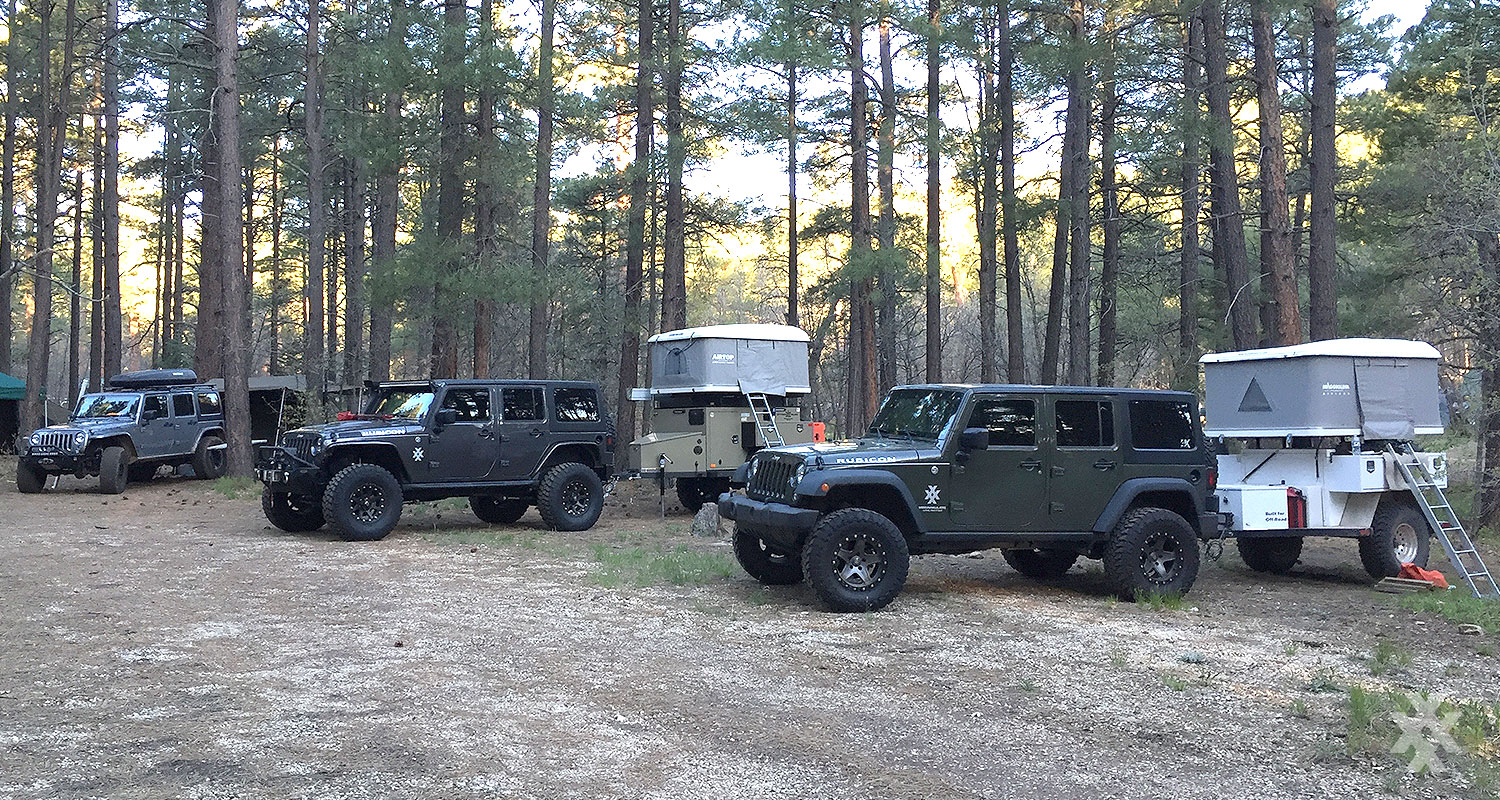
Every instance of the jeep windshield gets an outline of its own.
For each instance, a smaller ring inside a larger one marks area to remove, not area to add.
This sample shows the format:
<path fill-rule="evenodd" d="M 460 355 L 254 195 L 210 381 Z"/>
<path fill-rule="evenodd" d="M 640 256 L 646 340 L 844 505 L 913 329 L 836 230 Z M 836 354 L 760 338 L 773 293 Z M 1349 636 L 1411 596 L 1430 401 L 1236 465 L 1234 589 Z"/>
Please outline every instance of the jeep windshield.
<path fill-rule="evenodd" d="M 392 387 L 383 390 L 371 400 L 364 415 L 383 418 L 419 421 L 424 418 L 434 398 L 434 394 L 425 387 Z"/>
<path fill-rule="evenodd" d="M 868 430 L 868 437 L 885 438 L 895 436 L 917 439 L 937 440 L 946 429 L 961 404 L 963 394 L 959 391 L 944 389 L 899 389 L 891 392 L 882 404 Z"/>
<path fill-rule="evenodd" d="M 77 408 L 71 419 L 134 418 L 140 395 L 128 394 L 107 393 L 86 395 L 79 399 Z"/>

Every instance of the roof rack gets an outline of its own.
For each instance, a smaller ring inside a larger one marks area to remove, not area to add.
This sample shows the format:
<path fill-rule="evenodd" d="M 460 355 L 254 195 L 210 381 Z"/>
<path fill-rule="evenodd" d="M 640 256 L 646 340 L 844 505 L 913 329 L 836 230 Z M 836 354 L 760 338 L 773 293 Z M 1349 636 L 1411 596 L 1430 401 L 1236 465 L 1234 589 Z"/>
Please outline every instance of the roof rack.
<path fill-rule="evenodd" d="M 200 383 L 194 370 L 185 369 L 154 369 L 133 371 L 114 376 L 104 383 L 106 388 L 131 390 L 192 385 Z"/>

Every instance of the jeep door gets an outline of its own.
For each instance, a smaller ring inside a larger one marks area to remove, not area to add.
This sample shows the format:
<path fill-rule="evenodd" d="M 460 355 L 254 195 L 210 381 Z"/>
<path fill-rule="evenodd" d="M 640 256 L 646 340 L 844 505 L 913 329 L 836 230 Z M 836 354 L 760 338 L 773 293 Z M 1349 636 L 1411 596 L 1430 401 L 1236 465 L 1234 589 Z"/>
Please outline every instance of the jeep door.
<path fill-rule="evenodd" d="M 547 415 L 544 389 L 540 386 L 501 386 L 500 454 L 492 480 L 522 480 L 530 478 L 539 466 L 549 444 Z"/>
<path fill-rule="evenodd" d="M 173 443 L 172 454 L 185 454 L 193 452 L 197 444 L 197 418 L 193 392 L 181 392 L 171 395 L 173 431 Z"/>
<path fill-rule="evenodd" d="M 1053 531 L 1083 532 L 1091 530 L 1099 514 L 1112 497 L 1123 475 L 1121 446 L 1117 435 L 1119 404 L 1107 396 L 1097 396 L 1068 394 L 1050 396 L 1049 405 L 1051 451 L 1048 457 L 1049 486 L 1047 508 L 1048 517 L 1047 528 Z"/>
<path fill-rule="evenodd" d="M 487 479 L 499 455 L 499 449 L 492 409 L 492 391 L 490 386 L 448 385 L 436 406 L 440 410 L 453 410 L 457 420 L 438 429 L 436 421 L 423 458 L 428 464 L 426 481 L 482 481 Z"/>
<path fill-rule="evenodd" d="M 976 394 L 955 434 L 967 428 L 983 428 L 989 431 L 989 447 L 955 455 L 948 493 L 950 528 L 959 531 L 1018 532 L 1045 529 L 1047 483 L 1037 422 L 1041 410 L 1042 396 L 1033 394 Z"/>
<path fill-rule="evenodd" d="M 140 423 L 132 433 L 132 438 L 138 458 L 155 458 L 173 454 L 174 436 L 174 426 L 170 415 L 168 397 L 164 394 L 149 394 L 143 397 Z"/>

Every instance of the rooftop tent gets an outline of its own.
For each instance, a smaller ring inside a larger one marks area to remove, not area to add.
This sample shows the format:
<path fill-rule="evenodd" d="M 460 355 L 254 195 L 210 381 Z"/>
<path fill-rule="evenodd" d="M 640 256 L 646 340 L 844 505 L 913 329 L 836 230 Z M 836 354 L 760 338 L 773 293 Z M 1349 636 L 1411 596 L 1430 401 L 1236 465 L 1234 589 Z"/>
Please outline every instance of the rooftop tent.
<path fill-rule="evenodd" d="M 1428 343 L 1407 340 L 1354 338 L 1313 342 L 1299 345 L 1203 355 L 1207 435 L 1236 437 L 1284 437 L 1360 436 L 1369 439 L 1410 440 L 1415 434 L 1435 434 L 1443 431 L 1438 373 L 1440 353 Z"/>
<path fill-rule="evenodd" d="M 24 399 L 25 389 L 25 382 L 19 379 L 4 373 L 0 373 L 0 400 L 20 400 Z"/>
<path fill-rule="evenodd" d="M 809 336 L 799 328 L 782 325 L 758 324 L 736 324 L 691 328 L 660 333 L 649 339 L 651 371 L 650 395 L 709 392 L 757 393 L 778 396 L 810 394 L 808 355 Z"/>

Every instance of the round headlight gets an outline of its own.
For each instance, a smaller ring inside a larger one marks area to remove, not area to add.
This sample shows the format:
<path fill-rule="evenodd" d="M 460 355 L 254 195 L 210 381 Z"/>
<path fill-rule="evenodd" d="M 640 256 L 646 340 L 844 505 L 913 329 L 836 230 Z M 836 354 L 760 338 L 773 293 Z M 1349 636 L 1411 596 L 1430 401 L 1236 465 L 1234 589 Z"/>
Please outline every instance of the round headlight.
<path fill-rule="evenodd" d="M 799 463 L 793 472 L 789 480 L 790 487 L 794 489 L 801 481 L 807 472 L 805 463 Z"/>
<path fill-rule="evenodd" d="M 73 437 L 73 443 L 75 447 L 81 449 L 86 444 L 88 437 L 88 433 L 85 431 L 78 431 Z"/>
<path fill-rule="evenodd" d="M 38 431 L 31 434 L 30 439 L 30 443 L 34 445 L 39 445 L 42 440 L 42 435 L 40 431 Z"/>

